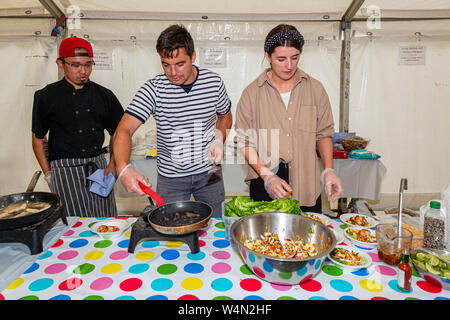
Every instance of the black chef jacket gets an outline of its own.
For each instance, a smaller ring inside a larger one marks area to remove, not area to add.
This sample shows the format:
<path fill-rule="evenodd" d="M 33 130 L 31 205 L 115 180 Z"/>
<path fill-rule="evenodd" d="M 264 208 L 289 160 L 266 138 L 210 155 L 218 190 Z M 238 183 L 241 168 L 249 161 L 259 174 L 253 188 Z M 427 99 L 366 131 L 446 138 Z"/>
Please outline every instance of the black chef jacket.
<path fill-rule="evenodd" d="M 32 117 L 32 131 L 38 139 L 43 139 L 49 130 L 48 142 L 49 148 L 49 161 L 70 158 L 86 158 L 101 155 L 104 141 L 104 128 L 112 136 L 124 112 L 120 103 L 112 91 L 92 81 L 88 81 L 82 88 L 77 90 L 64 79 L 48 85 L 44 88 L 35 92 Z"/>

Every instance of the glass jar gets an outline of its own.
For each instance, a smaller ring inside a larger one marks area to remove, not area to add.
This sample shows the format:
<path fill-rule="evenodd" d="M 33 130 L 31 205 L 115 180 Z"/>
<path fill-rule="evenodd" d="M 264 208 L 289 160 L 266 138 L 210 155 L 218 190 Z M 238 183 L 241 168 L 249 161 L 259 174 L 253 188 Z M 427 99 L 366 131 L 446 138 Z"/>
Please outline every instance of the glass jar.
<path fill-rule="evenodd" d="M 398 233 L 398 226 L 391 224 L 378 224 L 376 227 L 376 233 L 378 245 L 378 255 L 381 260 L 387 264 L 392 265 L 399 265 L 403 253 L 409 255 L 411 249 L 412 243 L 413 234 L 408 230 L 402 227 L 402 232 L 400 236 Z"/>
<path fill-rule="evenodd" d="M 436 201 L 431 201 L 429 207 L 424 216 L 424 248 L 437 249 L 441 250 L 444 249 L 445 241 L 445 217 L 443 213 L 440 209 L 440 202 Z"/>

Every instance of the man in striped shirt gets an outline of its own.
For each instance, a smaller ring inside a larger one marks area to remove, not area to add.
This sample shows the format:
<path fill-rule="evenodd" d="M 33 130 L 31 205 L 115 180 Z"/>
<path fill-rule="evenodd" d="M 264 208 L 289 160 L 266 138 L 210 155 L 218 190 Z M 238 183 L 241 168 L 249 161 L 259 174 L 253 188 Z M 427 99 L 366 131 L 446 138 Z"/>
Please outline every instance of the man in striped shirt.
<path fill-rule="evenodd" d="M 114 146 L 117 172 L 119 172 L 119 178 L 127 191 L 145 195 L 138 184 L 139 182 L 151 187 L 151 183 L 141 174 L 130 167 L 131 138 L 135 131 L 152 115 L 156 119 L 157 135 L 157 166 L 158 170 L 157 191 L 164 199 L 166 203 L 181 200 L 189 200 L 192 195 L 195 199 L 209 204 L 213 208 L 213 217 L 220 217 L 225 194 L 221 171 L 207 174 L 213 165 L 223 159 L 223 143 L 226 137 L 226 132 L 232 125 L 231 103 L 222 80 L 216 73 L 193 65 L 196 55 L 192 37 L 184 27 L 179 25 L 172 25 L 162 32 L 157 41 L 156 49 L 160 56 L 164 72 L 145 82 L 138 91 L 126 110 L 114 136 Z M 221 179 L 212 179 L 214 174 Z"/>

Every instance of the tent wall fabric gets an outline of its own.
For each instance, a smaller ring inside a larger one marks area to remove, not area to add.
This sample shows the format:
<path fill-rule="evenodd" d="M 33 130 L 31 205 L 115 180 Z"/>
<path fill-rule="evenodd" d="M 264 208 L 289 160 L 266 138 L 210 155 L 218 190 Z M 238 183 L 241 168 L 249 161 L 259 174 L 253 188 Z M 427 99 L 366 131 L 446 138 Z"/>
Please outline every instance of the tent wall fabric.
<path fill-rule="evenodd" d="M 365 0 L 351 25 L 351 40 L 349 130 L 372 140 L 367 148 L 381 155 L 381 159 L 388 170 L 382 185 L 381 194 L 397 194 L 400 177 L 408 177 L 409 183 L 408 194 L 438 194 L 450 179 L 448 138 L 450 134 L 448 101 L 450 97 L 448 57 L 450 52 L 450 19 L 433 19 L 432 16 L 450 18 L 450 5 L 448 1 L 422 1 L 394 2 L 385 0 L 371 1 Z M 155 47 L 155 41 L 161 31 L 170 24 L 183 23 L 193 35 L 198 53 L 197 65 L 205 64 L 203 53 L 217 49 L 226 56 L 218 67 L 209 67 L 223 77 L 233 104 L 233 113 L 242 91 L 266 66 L 262 48 L 265 35 L 276 24 L 284 22 L 296 25 L 305 36 L 306 44 L 299 66 L 324 84 L 332 105 L 336 131 L 339 127 L 340 73 L 342 42 L 340 19 L 352 2 L 327 0 L 310 2 L 288 1 L 276 9 L 266 1 L 259 1 L 257 6 L 253 2 L 232 1 L 216 5 L 209 1 L 194 1 L 189 8 L 182 0 L 165 3 L 158 7 L 148 1 L 118 1 L 59 0 L 54 2 L 69 18 L 77 7 L 80 19 L 68 20 L 67 36 L 75 35 L 92 41 L 95 53 L 99 53 L 99 62 L 92 74 L 91 79 L 113 90 L 125 109 L 142 82 L 163 71 Z M 0 147 L 0 194 L 23 192 L 34 170 L 40 169 L 31 148 L 31 111 L 34 91 L 58 79 L 58 70 L 55 62 L 60 36 L 54 38 L 50 35 L 57 21 L 42 6 L 39 0 L 3 1 L 0 10 L 0 64 L 5 76 L 0 81 L 0 124 L 5 128 Z M 134 136 L 135 153 L 144 152 L 137 146 L 153 142 L 155 126 L 153 120 L 149 120 Z M 405 21 L 390 21 L 381 19 L 387 17 L 413 17 Z M 48 190 L 42 178 L 36 189 Z M 153 15 L 157 15 L 156 19 L 139 19 Z M 411 48 L 418 50 L 411 54 Z"/>

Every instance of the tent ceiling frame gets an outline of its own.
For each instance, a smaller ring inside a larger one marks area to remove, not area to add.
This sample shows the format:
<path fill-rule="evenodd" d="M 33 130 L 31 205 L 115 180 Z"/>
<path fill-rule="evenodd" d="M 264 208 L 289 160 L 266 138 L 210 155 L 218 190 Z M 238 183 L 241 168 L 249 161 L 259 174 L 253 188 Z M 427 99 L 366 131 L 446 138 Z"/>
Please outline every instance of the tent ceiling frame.
<path fill-rule="evenodd" d="M 195 13 L 157 13 L 135 12 L 117 12 L 89 11 L 85 12 L 81 11 L 79 14 L 79 19 L 97 19 L 120 20 L 143 20 L 184 21 L 269 21 L 341 21 L 341 14 L 334 12 L 312 13 L 269 14 L 239 14 Z"/>

